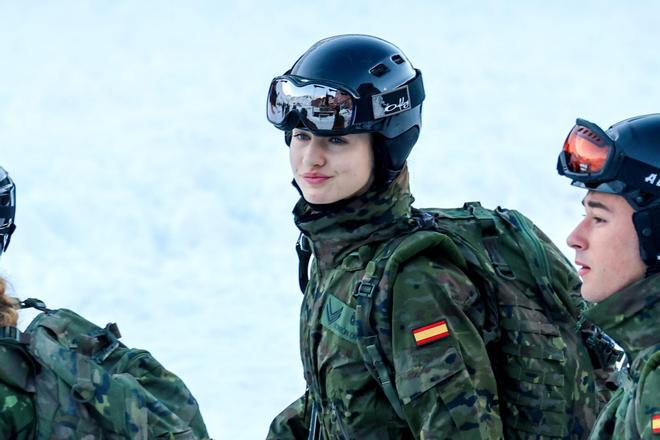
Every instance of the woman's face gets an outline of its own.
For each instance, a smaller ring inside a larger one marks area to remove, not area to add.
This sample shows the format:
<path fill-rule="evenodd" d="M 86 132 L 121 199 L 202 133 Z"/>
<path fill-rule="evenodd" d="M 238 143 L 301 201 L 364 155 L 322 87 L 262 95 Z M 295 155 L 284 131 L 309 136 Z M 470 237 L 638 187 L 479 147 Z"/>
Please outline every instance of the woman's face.
<path fill-rule="evenodd" d="M 603 300 L 644 276 L 646 267 L 640 256 L 638 238 L 632 221 L 633 209 L 622 196 L 598 192 L 589 192 L 583 201 L 585 212 L 584 218 L 567 238 L 567 244 L 575 250 L 576 254 L 575 264 L 580 267 L 579 274 L 582 279 L 581 295 L 588 301 L 598 302 Z"/>
<path fill-rule="evenodd" d="M 295 181 L 300 188 L 306 201 L 313 204 L 330 204 L 366 192 L 373 180 L 373 167 L 374 159 L 371 144 L 371 136 L 367 133 L 325 137 L 314 135 L 308 131 L 294 128 L 290 145 L 290 161 Z"/>

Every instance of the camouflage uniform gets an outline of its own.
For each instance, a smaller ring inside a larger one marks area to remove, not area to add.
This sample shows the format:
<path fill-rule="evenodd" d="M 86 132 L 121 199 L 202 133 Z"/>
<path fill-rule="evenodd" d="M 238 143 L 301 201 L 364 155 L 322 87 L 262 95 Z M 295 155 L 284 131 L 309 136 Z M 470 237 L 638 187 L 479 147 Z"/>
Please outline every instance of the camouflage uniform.
<path fill-rule="evenodd" d="M 324 439 L 421 439 L 502 438 L 502 432 L 497 395 L 497 387 L 481 332 L 485 317 L 485 308 L 477 291 L 468 278 L 453 264 L 438 257 L 419 255 L 403 265 L 394 284 L 392 297 L 375 303 L 375 307 L 390 307 L 391 328 L 378 328 L 389 363 L 393 366 L 396 390 L 403 405 L 405 420 L 400 419 L 384 395 L 381 387 L 368 372 L 356 343 L 354 291 L 376 249 L 406 229 L 410 217 L 412 198 L 408 190 L 407 174 L 405 170 L 394 183 L 382 192 L 372 191 L 331 212 L 315 212 L 302 199 L 294 208 L 297 226 L 311 239 L 314 257 L 310 281 L 305 292 L 301 313 L 301 355 L 308 392 L 277 416 L 270 428 L 268 439 L 307 439 L 312 403 L 317 406 Z M 446 321 L 449 332 L 446 336 L 420 346 L 416 343 L 413 331 L 441 321 Z"/>
<path fill-rule="evenodd" d="M 600 414 L 591 434 L 590 439 L 617 439 L 660 438 L 660 276 L 658 274 L 629 286 L 594 306 L 586 312 L 587 318 L 598 325 L 624 349 L 630 361 L 630 367 L 621 371 L 622 386 Z M 655 437 L 653 430 L 655 416 Z"/>
<path fill-rule="evenodd" d="M 36 433 L 36 422 L 34 404 L 30 395 L 26 392 L 18 389 L 13 382 L 10 375 L 5 373 L 4 369 L 10 367 L 9 365 L 0 365 L 0 439 L 32 439 Z M 9 349 L 0 345 L 0 352 Z"/>
<path fill-rule="evenodd" d="M 121 336 L 116 324 L 109 324 L 103 329 L 67 309 L 48 310 L 40 300 L 28 299 L 21 304 L 25 307 L 35 307 L 45 311 L 35 317 L 24 333 L 13 327 L 0 327 L 0 401 L 3 405 L 0 411 L 0 438 L 77 439 L 121 439 L 144 440 L 151 438 L 192 440 L 209 438 L 196 401 L 182 381 L 166 369 L 146 351 L 126 347 L 117 340 Z"/>

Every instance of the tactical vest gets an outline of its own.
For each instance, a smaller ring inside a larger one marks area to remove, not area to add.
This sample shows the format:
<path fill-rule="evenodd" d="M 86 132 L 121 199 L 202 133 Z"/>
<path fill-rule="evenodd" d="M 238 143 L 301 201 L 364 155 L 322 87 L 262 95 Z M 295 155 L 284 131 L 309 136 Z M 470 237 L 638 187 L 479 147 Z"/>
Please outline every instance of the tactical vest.
<path fill-rule="evenodd" d="M 516 211 L 503 209 L 489 210 L 474 202 L 465 204 L 463 208 L 414 210 L 410 230 L 379 247 L 355 290 L 358 343 L 367 368 L 380 385 L 395 411 L 404 419 L 402 405 L 393 380 L 393 370 L 382 347 L 391 345 L 387 335 L 375 333 L 376 323 L 391 321 L 390 309 L 373 307 L 376 299 L 390 298 L 399 267 L 411 258 L 424 253 L 440 255 L 463 269 L 479 290 L 488 311 L 488 321 L 482 331 L 498 384 L 499 402 L 505 438 L 585 438 L 607 396 L 599 401 L 596 390 L 606 393 L 595 380 L 594 370 L 612 367 L 618 355 L 611 341 L 591 326 L 579 321 L 582 301 L 577 292 L 579 281 L 570 263 L 533 223 Z M 300 284 L 305 287 L 307 265 L 303 239 L 299 241 L 298 249 L 301 259 Z"/>
<path fill-rule="evenodd" d="M 55 438 L 134 439 L 179 439 L 192 440 L 209 438 L 196 401 L 181 379 L 168 371 L 145 350 L 129 349 L 119 341 L 120 334 L 116 324 L 109 324 L 103 329 L 67 309 L 49 310 L 38 300 L 29 299 L 23 302 L 23 307 L 34 307 L 44 311 L 33 320 L 24 333 L 13 327 L 0 327 L 0 375 L 5 382 L 33 395 L 37 422 L 37 440 Z"/>

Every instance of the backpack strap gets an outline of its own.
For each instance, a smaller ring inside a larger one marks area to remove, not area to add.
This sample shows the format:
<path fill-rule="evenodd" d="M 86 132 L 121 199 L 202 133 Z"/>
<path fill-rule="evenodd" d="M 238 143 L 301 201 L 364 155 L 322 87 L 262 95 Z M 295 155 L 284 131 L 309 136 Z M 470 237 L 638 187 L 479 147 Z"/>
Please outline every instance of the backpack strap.
<path fill-rule="evenodd" d="M 481 237 L 487 254 L 489 258 L 490 265 L 496 274 L 502 278 L 513 282 L 516 278 L 515 274 L 511 268 L 498 250 L 497 242 L 500 233 L 497 228 L 496 223 L 495 216 L 492 211 L 483 208 L 479 202 L 466 202 L 463 208 L 466 210 L 477 220 L 481 230 Z"/>
<path fill-rule="evenodd" d="M 30 335 L 22 332 L 15 327 L 0 327 L 0 342 L 4 344 L 8 344 L 22 346 L 28 345 L 30 342 Z"/>
<path fill-rule="evenodd" d="M 39 373 L 41 367 L 38 361 L 31 353 L 29 348 L 33 338 L 29 332 L 22 332 L 18 328 L 11 326 L 0 327 L 0 378 L 7 383 L 20 389 L 29 392 L 35 392 L 34 378 L 35 374 Z M 19 303 L 20 309 L 31 308 L 35 308 L 41 311 L 49 311 L 43 301 L 33 298 L 29 298 Z"/>
<path fill-rule="evenodd" d="M 35 373 L 39 371 L 38 363 L 29 352 L 28 347 L 31 340 L 30 335 L 22 332 L 15 327 L 0 327 L 0 380 L 8 384 L 28 392 L 34 392 L 34 385 L 32 379 Z"/>
<path fill-rule="evenodd" d="M 309 279 L 309 262 L 312 256 L 311 243 L 310 239 L 305 234 L 301 233 L 296 243 L 296 250 L 299 261 L 299 287 L 304 295 Z"/>
<path fill-rule="evenodd" d="M 555 289 L 551 281 L 553 277 L 551 272 L 548 258 L 544 244 L 541 241 L 528 220 L 520 213 L 514 210 L 509 210 L 498 207 L 494 212 L 509 225 L 514 232 L 517 239 L 526 248 L 534 249 L 533 253 L 526 261 L 540 292 L 542 292 L 541 300 L 548 303 L 548 312 L 551 313 L 552 318 L 559 321 L 566 321 L 568 314 L 578 320 L 580 312 L 569 296 L 560 289 Z M 569 313 L 556 313 L 556 311 L 563 309 Z"/>
<path fill-rule="evenodd" d="M 378 313 L 374 313 L 374 297 L 385 273 L 389 275 L 387 288 L 391 296 L 395 277 L 398 272 L 400 265 L 414 256 L 435 248 L 442 248 L 444 255 L 461 267 L 465 267 L 465 261 L 458 250 L 450 239 L 444 235 L 434 231 L 417 231 L 396 237 L 388 242 L 376 252 L 376 257 L 368 263 L 364 275 L 357 285 L 354 294 L 356 306 L 357 343 L 368 371 L 380 385 L 385 395 L 400 419 L 406 420 L 402 404 L 394 385 L 393 376 L 393 369 L 386 357 L 377 333 L 373 326 L 373 322 L 379 319 L 390 319 Z"/>

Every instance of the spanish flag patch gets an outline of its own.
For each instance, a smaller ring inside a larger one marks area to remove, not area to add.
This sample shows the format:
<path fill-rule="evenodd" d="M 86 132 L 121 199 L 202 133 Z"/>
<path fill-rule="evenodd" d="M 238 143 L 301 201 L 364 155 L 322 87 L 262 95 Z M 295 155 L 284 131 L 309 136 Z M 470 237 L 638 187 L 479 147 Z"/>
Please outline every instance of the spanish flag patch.
<path fill-rule="evenodd" d="M 447 324 L 445 320 L 442 320 L 435 323 L 416 329 L 412 331 L 417 346 L 421 346 L 428 343 L 445 337 L 449 335 L 449 330 Z"/>
<path fill-rule="evenodd" d="M 652 425 L 652 432 L 655 434 L 660 434 L 660 414 L 657 414 L 652 417 L 651 427 Z"/>

